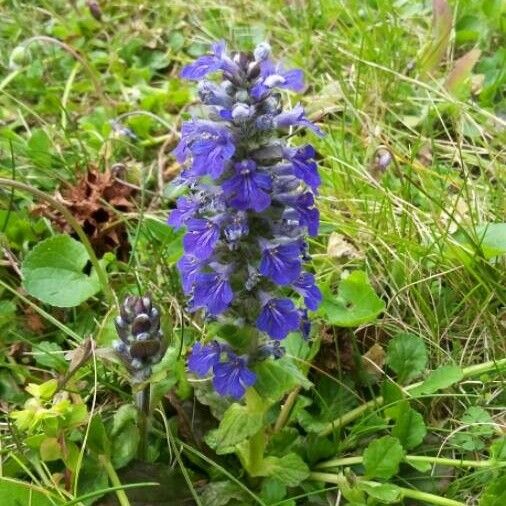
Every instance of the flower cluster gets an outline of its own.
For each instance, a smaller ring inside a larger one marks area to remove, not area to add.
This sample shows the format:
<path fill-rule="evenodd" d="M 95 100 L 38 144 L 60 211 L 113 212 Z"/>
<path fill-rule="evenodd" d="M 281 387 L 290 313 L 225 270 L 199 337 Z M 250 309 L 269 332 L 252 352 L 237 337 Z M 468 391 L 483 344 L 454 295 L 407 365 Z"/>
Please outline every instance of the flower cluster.
<path fill-rule="evenodd" d="M 308 260 L 306 236 L 318 234 L 319 214 L 314 202 L 320 181 L 313 147 L 309 144 L 291 147 L 281 137 L 291 127 L 307 127 L 319 136 L 322 132 L 306 118 L 301 104 L 288 111 L 282 109 L 280 89 L 302 91 L 304 86 L 302 70 L 288 70 L 271 61 L 269 44 L 261 43 L 251 55 L 240 52 L 229 55 L 223 42 L 213 44 L 212 53 L 183 68 L 181 77 L 199 82 L 198 91 L 206 116 L 183 123 L 181 139 L 173 154 L 184 169 L 177 181 L 189 190 L 177 199 L 177 207 L 169 216 L 168 223 L 174 227 L 187 227 L 183 241 L 184 253 L 178 264 L 184 292 L 189 298 L 189 310 L 203 309 L 209 318 L 229 318 L 239 327 L 255 327 L 260 338 L 248 355 L 238 356 L 228 345 L 214 341 L 207 345 L 195 344 L 189 362 L 189 369 L 201 377 L 213 370 L 215 389 L 221 394 L 239 398 L 255 381 L 255 375 L 248 367 L 252 358 L 270 354 L 277 358 L 282 352 L 279 342 L 291 332 L 300 330 L 306 337 L 309 331 L 308 310 L 316 310 L 322 298 L 313 275 L 303 270 L 303 263 Z M 209 81 L 205 76 L 218 71 L 222 73 L 222 82 Z"/>
<path fill-rule="evenodd" d="M 160 313 L 158 308 L 153 305 L 149 294 L 141 297 L 129 295 L 125 298 L 120 307 L 120 314 L 115 320 L 115 326 L 119 339 L 113 342 L 113 349 L 129 370 L 134 381 L 138 382 L 146 380 L 151 373 L 151 367 L 160 361 L 166 349 L 163 334 L 160 328 Z"/>

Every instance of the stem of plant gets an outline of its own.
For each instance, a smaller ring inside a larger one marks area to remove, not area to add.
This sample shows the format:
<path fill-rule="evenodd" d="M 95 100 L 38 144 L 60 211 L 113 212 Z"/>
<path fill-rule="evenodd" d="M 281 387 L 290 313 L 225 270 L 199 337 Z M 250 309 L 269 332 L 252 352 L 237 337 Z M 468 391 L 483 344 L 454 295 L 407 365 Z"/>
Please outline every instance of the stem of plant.
<path fill-rule="evenodd" d="M 122 484 L 109 458 L 104 455 L 100 455 L 99 458 L 107 473 L 112 486 L 115 487 L 122 487 Z M 115 489 L 115 492 L 120 506 L 130 506 L 129 500 L 125 492 L 122 488 Z"/>
<path fill-rule="evenodd" d="M 465 503 L 446 498 L 433 494 L 423 492 L 403 487 L 396 486 L 403 498 L 409 498 L 440 506 L 465 506 Z M 327 473 L 314 472 L 309 475 L 311 480 L 340 485 L 341 481 L 339 475 Z M 380 483 L 371 481 L 359 480 L 363 483 L 373 486 L 377 486 L 381 485 Z"/>
<path fill-rule="evenodd" d="M 259 476 L 259 473 L 262 469 L 263 462 L 264 458 L 265 442 L 265 434 L 262 428 L 258 433 L 251 437 L 248 443 L 249 445 L 249 454 L 248 471 L 251 476 Z"/>
<path fill-rule="evenodd" d="M 347 425 L 357 419 L 370 409 L 380 407 L 384 402 L 383 397 L 379 396 L 346 413 L 339 418 L 327 424 L 327 426 L 318 434 L 321 436 L 325 436 Z M 471 366 L 463 369 L 463 379 L 495 370 L 500 370 L 506 366 L 506 358 L 495 361 L 489 361 L 484 363 Z M 407 386 L 403 389 L 407 392 L 420 386 L 424 382 L 418 382 Z"/>
<path fill-rule="evenodd" d="M 107 274 L 100 264 L 98 259 L 84 231 L 80 225 L 70 212 L 59 202 L 44 192 L 27 184 L 18 181 L 2 178 L 0 178 L 0 186 L 5 186 L 26 191 L 39 198 L 47 202 L 59 212 L 61 213 L 67 222 L 75 231 L 80 240 L 87 252 L 91 263 L 94 268 L 103 291 L 109 304 L 117 304 L 114 293 L 110 287 L 108 281 Z"/>
<path fill-rule="evenodd" d="M 151 390 L 149 382 L 141 391 L 137 393 L 136 401 L 139 414 L 139 430 L 140 436 L 138 454 L 139 460 L 145 462 L 147 459 L 149 426 L 150 410 L 150 400 Z"/>
<path fill-rule="evenodd" d="M 286 425 L 294 404 L 300 391 L 301 386 L 298 386 L 289 393 L 284 403 L 281 408 L 280 412 L 274 426 L 273 432 L 276 433 L 278 432 Z"/>
<path fill-rule="evenodd" d="M 436 465 L 442 465 L 463 468 L 481 468 L 506 467 L 506 461 L 485 460 L 481 461 L 455 459 L 429 456 L 412 456 L 408 455 L 403 458 L 406 463 L 426 463 Z M 360 464 L 364 461 L 362 456 L 355 456 L 353 457 L 349 457 L 329 460 L 316 465 L 320 469 L 338 467 Z"/>

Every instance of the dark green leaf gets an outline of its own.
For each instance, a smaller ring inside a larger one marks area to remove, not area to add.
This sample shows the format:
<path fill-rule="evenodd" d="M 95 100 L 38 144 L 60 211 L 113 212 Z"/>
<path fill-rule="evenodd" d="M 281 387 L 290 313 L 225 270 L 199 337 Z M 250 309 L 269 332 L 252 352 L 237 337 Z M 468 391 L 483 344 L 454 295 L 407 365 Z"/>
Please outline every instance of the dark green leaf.
<path fill-rule="evenodd" d="M 400 440 L 401 443 L 406 450 L 414 448 L 422 442 L 427 432 L 425 424 L 422 415 L 413 409 L 409 407 L 407 409 L 403 409 L 400 414 L 392 431 L 392 435 Z"/>
<path fill-rule="evenodd" d="M 469 451 L 477 451 L 481 450 L 485 447 L 484 438 L 491 437 L 494 433 L 494 421 L 488 412 L 480 406 L 471 406 L 466 411 L 462 417 L 461 421 L 463 425 L 463 429 L 453 435 L 452 442 L 458 449 Z"/>
<path fill-rule="evenodd" d="M 112 440 L 112 450 L 111 457 L 114 467 L 118 469 L 126 465 L 136 456 L 139 440 L 139 431 L 135 423 L 129 422 L 116 434 Z"/>
<path fill-rule="evenodd" d="M 430 372 L 427 378 L 424 380 L 422 384 L 410 390 L 411 395 L 415 396 L 431 394 L 443 389 L 447 388 L 460 381 L 463 377 L 462 369 L 453 365 L 444 365 Z"/>
<path fill-rule="evenodd" d="M 309 469 L 301 457 L 294 453 L 290 453 L 282 457 L 267 457 L 264 461 L 264 465 L 265 467 L 263 475 L 275 477 L 279 481 L 288 486 L 296 486 L 309 476 Z"/>
<path fill-rule="evenodd" d="M 235 446 L 246 439 L 252 436 L 259 431 L 263 424 L 264 411 L 256 407 L 246 406 L 234 403 L 226 411 L 217 430 L 211 431 L 212 439 L 206 438 L 209 444 L 212 440 L 218 452 L 222 449 Z"/>
<path fill-rule="evenodd" d="M 278 360 L 265 360 L 257 364 L 254 369 L 257 375 L 257 380 L 255 384 L 255 388 L 262 397 L 272 402 L 279 400 L 285 394 L 296 386 L 301 385 L 308 389 L 312 384 L 302 373 L 292 361 L 291 359 L 286 356 Z"/>
<path fill-rule="evenodd" d="M 110 444 L 104 425 L 99 414 L 95 414 L 91 420 L 90 425 L 87 442 L 87 447 L 96 455 L 103 455 L 110 456 L 111 451 Z"/>
<path fill-rule="evenodd" d="M 57 343 L 48 341 L 42 341 L 34 346 L 33 354 L 36 362 L 39 366 L 51 368 L 61 373 L 63 373 L 67 368 L 67 363 L 62 352 L 62 348 Z"/>
<path fill-rule="evenodd" d="M 391 436 L 384 436 L 382 438 L 372 441 L 364 452 L 363 457 L 363 463 L 367 477 L 388 479 L 395 475 L 404 456 L 404 451 L 398 439 Z"/>
<path fill-rule="evenodd" d="M 284 499 L 286 495 L 287 490 L 285 485 L 279 480 L 275 478 L 268 478 L 263 481 L 262 486 L 260 497 L 267 505 L 274 504 Z"/>
<path fill-rule="evenodd" d="M 225 506 L 232 500 L 236 500 L 240 502 L 240 504 L 248 504 L 247 500 L 251 498 L 246 492 L 235 483 L 231 481 L 218 481 L 207 484 L 201 496 L 202 505 L 209 506 Z"/>
<path fill-rule="evenodd" d="M 138 411 L 133 405 L 129 404 L 125 404 L 118 409 L 115 413 L 113 417 L 113 423 L 111 431 L 111 435 L 115 435 L 121 431 L 126 425 L 132 423 L 136 423 L 138 415 Z"/>
<path fill-rule="evenodd" d="M 419 375 L 425 369 L 427 362 L 427 351 L 422 337 L 407 333 L 402 333 L 395 336 L 389 343 L 386 358 L 386 362 L 389 366 L 397 375 L 398 382 L 404 384 Z"/>
<path fill-rule="evenodd" d="M 403 407 L 404 403 L 404 394 L 400 386 L 388 378 L 385 379 L 381 386 L 385 409 L 385 413 L 389 418 L 397 419 Z"/>

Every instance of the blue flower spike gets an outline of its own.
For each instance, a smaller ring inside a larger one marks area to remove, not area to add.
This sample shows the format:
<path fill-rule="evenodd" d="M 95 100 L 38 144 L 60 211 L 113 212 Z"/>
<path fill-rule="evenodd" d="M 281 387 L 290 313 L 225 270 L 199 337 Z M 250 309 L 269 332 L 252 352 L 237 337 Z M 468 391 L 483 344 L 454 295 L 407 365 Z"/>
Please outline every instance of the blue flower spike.
<path fill-rule="evenodd" d="M 309 144 L 291 146 L 286 143 L 287 132 L 299 128 L 306 128 L 318 136 L 323 135 L 320 129 L 306 117 L 302 105 L 298 104 L 291 110 L 283 110 L 281 91 L 301 92 L 305 89 L 303 71 L 290 69 L 272 60 L 270 44 L 260 43 L 251 54 L 239 52 L 229 53 L 224 41 L 213 43 L 211 52 L 183 68 L 180 77 L 198 82 L 198 94 L 203 106 L 201 115 L 183 123 L 180 141 L 172 154 L 183 167 L 176 185 L 186 187 L 185 194 L 177 199 L 175 208 L 169 215 L 168 224 L 175 228 L 186 228 L 183 240 L 184 255 L 177 264 L 190 311 L 201 310 L 209 318 L 232 323 L 255 334 L 255 343 L 240 352 L 219 339 L 205 343 L 195 343 L 188 359 L 188 369 L 199 377 L 212 377 L 213 387 L 219 395 L 241 399 L 247 389 L 255 384 L 254 363 L 258 360 L 281 358 L 284 352 L 280 343 L 290 332 L 300 332 L 306 339 L 310 332 L 309 311 L 317 310 L 322 298 L 313 274 L 304 271 L 304 262 L 308 261 L 306 237 L 318 235 L 319 213 L 314 200 L 321 182 L 318 172 L 315 149 Z M 221 79 L 214 79 L 219 72 Z"/>

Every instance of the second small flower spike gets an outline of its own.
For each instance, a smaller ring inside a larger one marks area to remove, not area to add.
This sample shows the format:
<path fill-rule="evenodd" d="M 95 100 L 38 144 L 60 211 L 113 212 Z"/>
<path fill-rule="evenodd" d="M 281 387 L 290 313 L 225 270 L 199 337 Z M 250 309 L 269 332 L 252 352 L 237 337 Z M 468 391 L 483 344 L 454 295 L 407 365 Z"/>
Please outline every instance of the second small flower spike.
<path fill-rule="evenodd" d="M 115 351 L 129 370 L 134 381 L 145 381 L 151 373 L 151 367 L 160 361 L 165 351 L 165 343 L 160 327 L 160 313 L 158 308 L 152 304 L 150 295 L 138 296 L 128 295 L 120 306 L 120 314 L 115 321 L 116 329 L 119 339 L 113 342 L 113 347 Z"/>
<path fill-rule="evenodd" d="M 208 318 L 237 322 L 240 327 L 254 329 L 256 348 L 242 354 L 227 344 L 216 341 L 203 345 L 196 342 L 189 359 L 189 369 L 199 376 L 213 375 L 213 383 L 217 393 L 238 398 L 255 382 L 254 363 L 261 356 L 281 357 L 283 348 L 278 343 L 291 332 L 300 331 L 305 338 L 309 333 L 308 311 L 316 310 L 321 300 L 321 294 L 311 273 L 304 271 L 304 262 L 308 260 L 306 236 L 318 234 L 319 213 L 314 201 L 320 184 L 314 148 L 309 144 L 289 146 L 286 141 L 288 130 L 305 127 L 318 136 L 322 131 L 307 119 L 300 103 L 290 110 L 283 110 L 281 90 L 300 92 L 304 89 L 303 71 L 290 69 L 272 60 L 270 44 L 260 43 L 251 54 L 239 52 L 229 53 L 224 42 L 216 42 L 209 53 L 183 68 L 181 77 L 199 82 L 198 91 L 203 106 L 201 115 L 183 123 L 180 142 L 173 153 L 183 169 L 176 183 L 187 188 L 186 194 L 179 198 L 168 220 L 170 226 L 186 228 L 183 244 L 185 253 L 178 266 L 190 311 L 203 310 Z"/>

